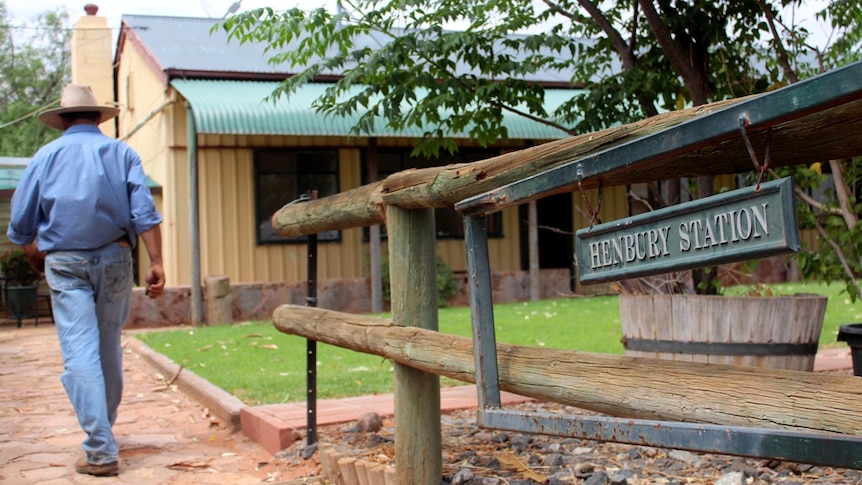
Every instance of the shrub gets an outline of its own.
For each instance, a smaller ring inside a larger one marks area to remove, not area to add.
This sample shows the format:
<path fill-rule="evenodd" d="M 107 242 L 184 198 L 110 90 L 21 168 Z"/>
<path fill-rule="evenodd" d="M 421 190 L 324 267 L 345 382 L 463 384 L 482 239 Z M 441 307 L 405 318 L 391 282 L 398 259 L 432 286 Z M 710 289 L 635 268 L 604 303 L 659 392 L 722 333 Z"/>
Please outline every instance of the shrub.
<path fill-rule="evenodd" d="M 30 265 L 24 251 L 20 250 L 11 250 L 4 253 L 0 259 L 0 268 L 6 281 L 9 286 L 31 286 L 36 284 L 41 276 Z"/>
<path fill-rule="evenodd" d="M 436 257 L 436 278 L 438 294 L 438 307 L 443 308 L 448 307 L 448 300 L 459 292 L 455 276 L 450 266 L 438 255 Z M 381 270 L 383 297 L 384 301 L 391 302 L 391 296 L 389 266 L 389 262 L 387 257 L 383 257 L 381 261 Z"/>

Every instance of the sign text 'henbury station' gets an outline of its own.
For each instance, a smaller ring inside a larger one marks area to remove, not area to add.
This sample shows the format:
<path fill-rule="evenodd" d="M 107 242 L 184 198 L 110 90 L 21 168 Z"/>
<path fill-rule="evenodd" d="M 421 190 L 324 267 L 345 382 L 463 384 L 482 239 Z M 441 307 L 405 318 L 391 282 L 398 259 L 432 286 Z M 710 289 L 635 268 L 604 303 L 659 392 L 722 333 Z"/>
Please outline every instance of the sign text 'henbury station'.
<path fill-rule="evenodd" d="M 580 282 L 595 283 L 668 272 L 752 259 L 765 256 L 798 251 L 800 246 L 791 178 L 786 178 L 761 185 L 759 190 L 749 187 L 674 206 L 578 231 L 576 237 L 576 253 Z"/>

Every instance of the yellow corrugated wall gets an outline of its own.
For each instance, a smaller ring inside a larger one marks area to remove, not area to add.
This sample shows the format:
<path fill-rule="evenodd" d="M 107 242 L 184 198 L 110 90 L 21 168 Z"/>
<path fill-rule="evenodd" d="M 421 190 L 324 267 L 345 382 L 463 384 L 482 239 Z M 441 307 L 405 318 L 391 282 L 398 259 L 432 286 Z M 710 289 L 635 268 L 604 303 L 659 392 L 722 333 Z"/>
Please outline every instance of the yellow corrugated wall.
<path fill-rule="evenodd" d="M 307 247 L 305 243 L 290 244 L 258 245 L 256 241 L 253 168 L 253 150 L 249 145 L 261 146 L 263 140 L 249 140 L 245 137 L 207 135 L 199 137 L 198 161 L 199 167 L 201 258 L 201 273 L 204 278 L 209 275 L 227 275 L 233 282 L 272 281 L 301 281 L 307 278 Z M 318 275 L 320 279 L 362 276 L 362 259 L 361 228 L 342 230 L 341 243 L 320 242 L 318 246 Z M 348 190 L 359 184 L 359 151 L 355 149 L 339 149 L 341 190 Z M 182 237 L 187 234 L 188 218 L 177 214 L 175 232 L 180 236 L 170 244 L 180 254 L 191 254 L 191 248 Z M 311 146 L 317 144 L 318 139 L 286 137 L 282 141 L 288 146 Z M 189 257 L 175 259 L 178 269 L 177 278 L 190 273 Z M 179 183 L 187 187 L 187 167 L 180 167 L 178 161 L 173 172 Z M 183 207 L 182 195 L 176 207 Z M 282 146 L 271 142 L 266 146 Z M 175 153 L 184 155 L 185 149 Z"/>
<path fill-rule="evenodd" d="M 185 128 L 185 108 L 181 102 L 162 107 L 170 98 L 161 81 L 140 54 L 127 43 L 120 56 L 123 60 L 117 73 L 117 97 L 121 110 L 118 118 L 119 136 L 135 149 L 140 156 L 145 173 L 161 187 L 176 187 L 180 193 L 165 190 L 155 197 L 157 206 L 165 220 L 162 226 L 163 247 L 162 251 L 168 286 L 188 284 L 190 271 L 190 251 L 180 251 L 180 241 L 188 241 L 188 221 L 177 220 L 188 216 L 187 175 Z M 142 246 L 139 250 L 139 280 L 143 279 L 148 263 L 147 253 Z M 181 160 L 178 168 L 175 162 L 177 158 Z"/>
<path fill-rule="evenodd" d="M 203 277 L 219 274 L 227 275 L 232 282 L 255 282 L 302 281 L 306 279 L 307 256 L 305 244 L 257 245 L 254 216 L 253 153 L 255 149 L 270 147 L 339 147 L 339 179 L 342 192 L 359 186 L 361 179 L 361 153 L 367 142 L 362 138 L 222 135 L 199 135 L 198 140 L 201 223 L 201 268 Z M 185 106 L 179 101 L 167 109 L 174 124 L 165 126 L 164 146 L 169 147 L 163 167 L 154 167 L 153 173 L 160 174 L 165 186 L 174 188 L 163 195 L 165 265 L 170 285 L 189 285 L 191 270 L 191 248 L 189 244 L 189 216 L 188 171 Z M 318 279 L 364 277 L 368 261 L 368 244 L 362 241 L 362 228 L 343 230 L 339 243 L 320 242 L 318 250 Z M 489 251 L 491 268 L 498 271 L 520 270 L 520 227 L 517 207 L 503 210 L 503 238 L 489 240 Z M 625 218 L 629 210 L 625 186 L 604 188 L 604 200 L 600 212 L 603 221 Z M 466 271 L 466 252 L 463 240 L 439 240 L 438 252 L 455 271 Z M 380 146 L 402 146 L 409 140 L 380 140 Z M 575 209 L 575 228 L 585 227 L 588 221 Z M 581 193 L 575 192 L 572 204 L 583 206 Z M 596 190 L 586 192 L 595 206 Z"/>
<path fill-rule="evenodd" d="M 599 193 L 598 189 L 591 189 L 582 191 L 574 191 L 572 201 L 574 205 L 575 231 L 590 226 L 590 219 L 586 216 L 590 213 L 588 207 L 598 211 L 599 218 L 603 222 L 608 222 L 628 216 L 628 198 L 626 186 L 616 186 L 612 187 L 604 187 L 602 191 L 602 201 L 601 206 L 598 205 Z M 586 201 L 590 201 L 588 206 Z"/>
<path fill-rule="evenodd" d="M 489 238 L 488 242 L 489 262 L 491 269 L 495 271 L 520 271 L 520 226 L 518 218 L 518 206 L 502 210 L 504 238 Z M 437 245 L 438 254 L 450 265 L 453 271 L 460 272 L 467 271 L 466 248 L 464 239 L 440 239 Z"/>

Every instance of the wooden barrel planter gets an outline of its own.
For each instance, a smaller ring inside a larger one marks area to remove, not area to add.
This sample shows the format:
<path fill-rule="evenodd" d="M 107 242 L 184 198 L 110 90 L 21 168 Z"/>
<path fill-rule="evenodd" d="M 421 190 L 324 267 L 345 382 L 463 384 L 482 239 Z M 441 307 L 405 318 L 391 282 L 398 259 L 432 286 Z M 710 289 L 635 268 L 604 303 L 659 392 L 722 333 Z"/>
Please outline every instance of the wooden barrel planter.
<path fill-rule="evenodd" d="M 624 344 L 627 356 L 648 357 L 681 361 L 740 365 L 791 370 L 813 371 L 815 357 L 828 298 L 818 295 L 800 294 L 791 296 L 774 296 L 764 297 L 750 296 L 660 295 L 620 295 L 620 310 Z"/>

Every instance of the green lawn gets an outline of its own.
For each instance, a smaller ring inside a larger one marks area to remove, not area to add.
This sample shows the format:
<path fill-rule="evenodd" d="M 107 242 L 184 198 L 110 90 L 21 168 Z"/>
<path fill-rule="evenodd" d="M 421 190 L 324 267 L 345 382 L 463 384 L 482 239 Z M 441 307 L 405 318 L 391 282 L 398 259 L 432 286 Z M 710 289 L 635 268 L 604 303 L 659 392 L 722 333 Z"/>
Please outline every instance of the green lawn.
<path fill-rule="evenodd" d="M 191 328 L 181 330 L 144 332 L 136 335 L 153 349 L 164 354 L 204 378 L 253 405 L 304 401 L 306 393 L 306 339 L 279 333 L 269 321 L 213 327 Z M 585 298 L 561 298 L 536 302 L 495 305 L 495 320 L 497 340 L 502 343 L 616 354 L 623 354 L 617 296 L 600 296 Z M 392 392 L 392 364 L 385 359 L 324 344 L 317 344 L 318 398 L 327 398 Z M 851 304 L 839 285 L 795 284 L 769 285 L 775 294 L 818 293 L 830 296 L 820 343 L 821 347 L 845 346 L 836 340 L 839 325 L 862 321 L 862 303 Z M 465 307 L 440 309 L 439 318 L 441 332 L 469 337 L 471 333 L 470 310 Z M 443 378 L 443 386 L 461 383 Z"/>

